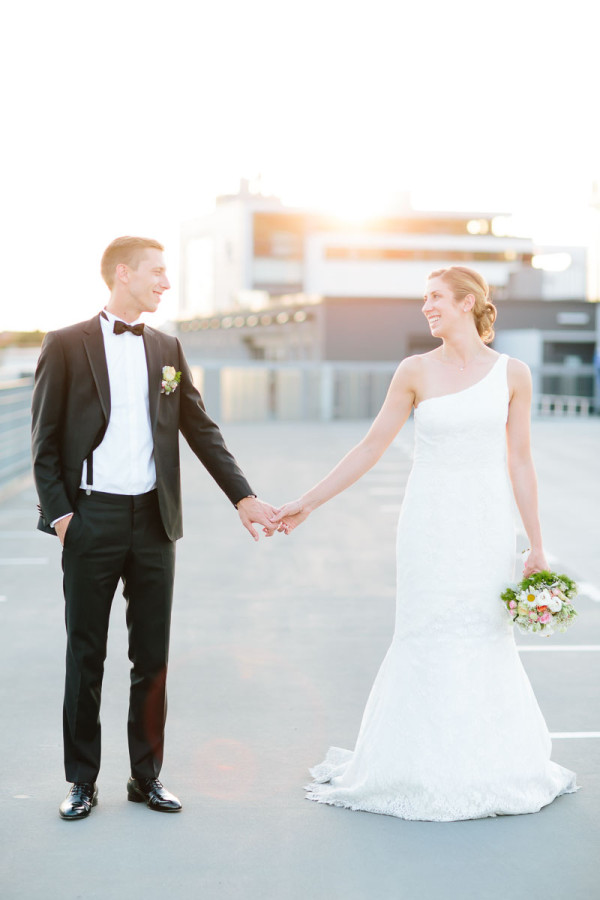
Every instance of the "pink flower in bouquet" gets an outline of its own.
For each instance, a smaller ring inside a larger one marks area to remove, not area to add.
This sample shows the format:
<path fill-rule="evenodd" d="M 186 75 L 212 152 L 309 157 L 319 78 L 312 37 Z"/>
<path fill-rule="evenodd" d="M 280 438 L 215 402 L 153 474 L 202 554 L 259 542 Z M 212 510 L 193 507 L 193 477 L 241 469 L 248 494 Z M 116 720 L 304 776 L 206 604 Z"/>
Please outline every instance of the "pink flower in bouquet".
<path fill-rule="evenodd" d="M 509 608 L 511 609 L 515 609 L 517 605 L 517 603 L 513 600 L 511 600 L 509 604 Z"/>
<path fill-rule="evenodd" d="M 543 615 L 539 617 L 539 622 L 543 624 L 547 624 L 551 622 L 552 620 L 552 614 L 548 611 L 543 613 Z"/>

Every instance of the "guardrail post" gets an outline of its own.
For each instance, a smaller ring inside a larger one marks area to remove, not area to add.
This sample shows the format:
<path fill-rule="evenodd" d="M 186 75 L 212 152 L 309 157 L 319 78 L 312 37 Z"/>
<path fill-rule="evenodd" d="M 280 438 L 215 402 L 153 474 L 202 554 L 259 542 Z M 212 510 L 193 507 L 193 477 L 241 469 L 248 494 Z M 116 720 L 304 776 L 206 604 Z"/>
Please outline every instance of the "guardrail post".
<path fill-rule="evenodd" d="M 320 419 L 323 421 L 331 421 L 334 416 L 335 388 L 335 372 L 334 367 L 326 363 L 322 365 L 320 376 Z"/>

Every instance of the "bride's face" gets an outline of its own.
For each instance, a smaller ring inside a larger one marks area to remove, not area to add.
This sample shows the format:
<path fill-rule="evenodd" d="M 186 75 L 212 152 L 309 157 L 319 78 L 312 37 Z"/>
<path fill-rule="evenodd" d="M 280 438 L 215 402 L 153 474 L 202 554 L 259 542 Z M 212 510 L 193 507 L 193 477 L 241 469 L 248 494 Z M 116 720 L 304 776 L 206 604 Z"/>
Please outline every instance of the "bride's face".
<path fill-rule="evenodd" d="M 442 277 L 438 276 L 427 281 L 422 310 L 429 323 L 431 334 L 436 337 L 442 337 L 452 331 L 461 320 L 461 311 L 452 291 Z"/>

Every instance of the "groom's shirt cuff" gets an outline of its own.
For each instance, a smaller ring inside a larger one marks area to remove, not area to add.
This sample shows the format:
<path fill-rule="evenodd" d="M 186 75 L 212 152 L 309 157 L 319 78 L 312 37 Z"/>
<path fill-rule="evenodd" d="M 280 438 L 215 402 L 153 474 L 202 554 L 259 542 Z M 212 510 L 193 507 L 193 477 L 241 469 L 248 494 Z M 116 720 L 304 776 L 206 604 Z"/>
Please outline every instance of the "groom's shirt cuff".
<path fill-rule="evenodd" d="M 69 516 L 73 514 L 71 513 L 67 513 L 57 518 L 50 523 L 50 527 L 54 528 L 55 524 L 63 519 L 67 518 Z"/>

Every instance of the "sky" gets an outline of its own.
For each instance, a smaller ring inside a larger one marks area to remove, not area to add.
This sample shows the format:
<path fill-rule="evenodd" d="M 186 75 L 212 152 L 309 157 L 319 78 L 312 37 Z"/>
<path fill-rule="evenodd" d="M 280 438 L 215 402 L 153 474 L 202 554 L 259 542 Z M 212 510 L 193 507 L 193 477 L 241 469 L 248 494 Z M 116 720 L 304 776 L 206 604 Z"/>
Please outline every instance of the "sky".
<path fill-rule="evenodd" d="M 589 0 L 557 5 L 529 0 L 495 2 L 372 0 L 243 0 L 171 0 L 167 5 L 150 0 L 22 2 L 4 12 L 0 59 L 1 84 L 0 236 L 3 284 L 0 330 L 59 327 L 92 316 L 108 299 L 98 272 L 104 246 L 120 234 L 141 234 L 162 240 L 172 285 L 154 322 L 177 315 L 179 223 L 210 211 L 217 194 L 235 191 L 241 176 L 255 178 L 260 172 L 264 189 L 293 205 L 316 207 L 355 218 L 382 210 L 398 192 L 410 191 L 418 208 L 509 212 L 537 241 L 583 243 L 597 220 L 589 205 L 592 182 L 600 180 L 600 133 L 597 34 Z"/>

